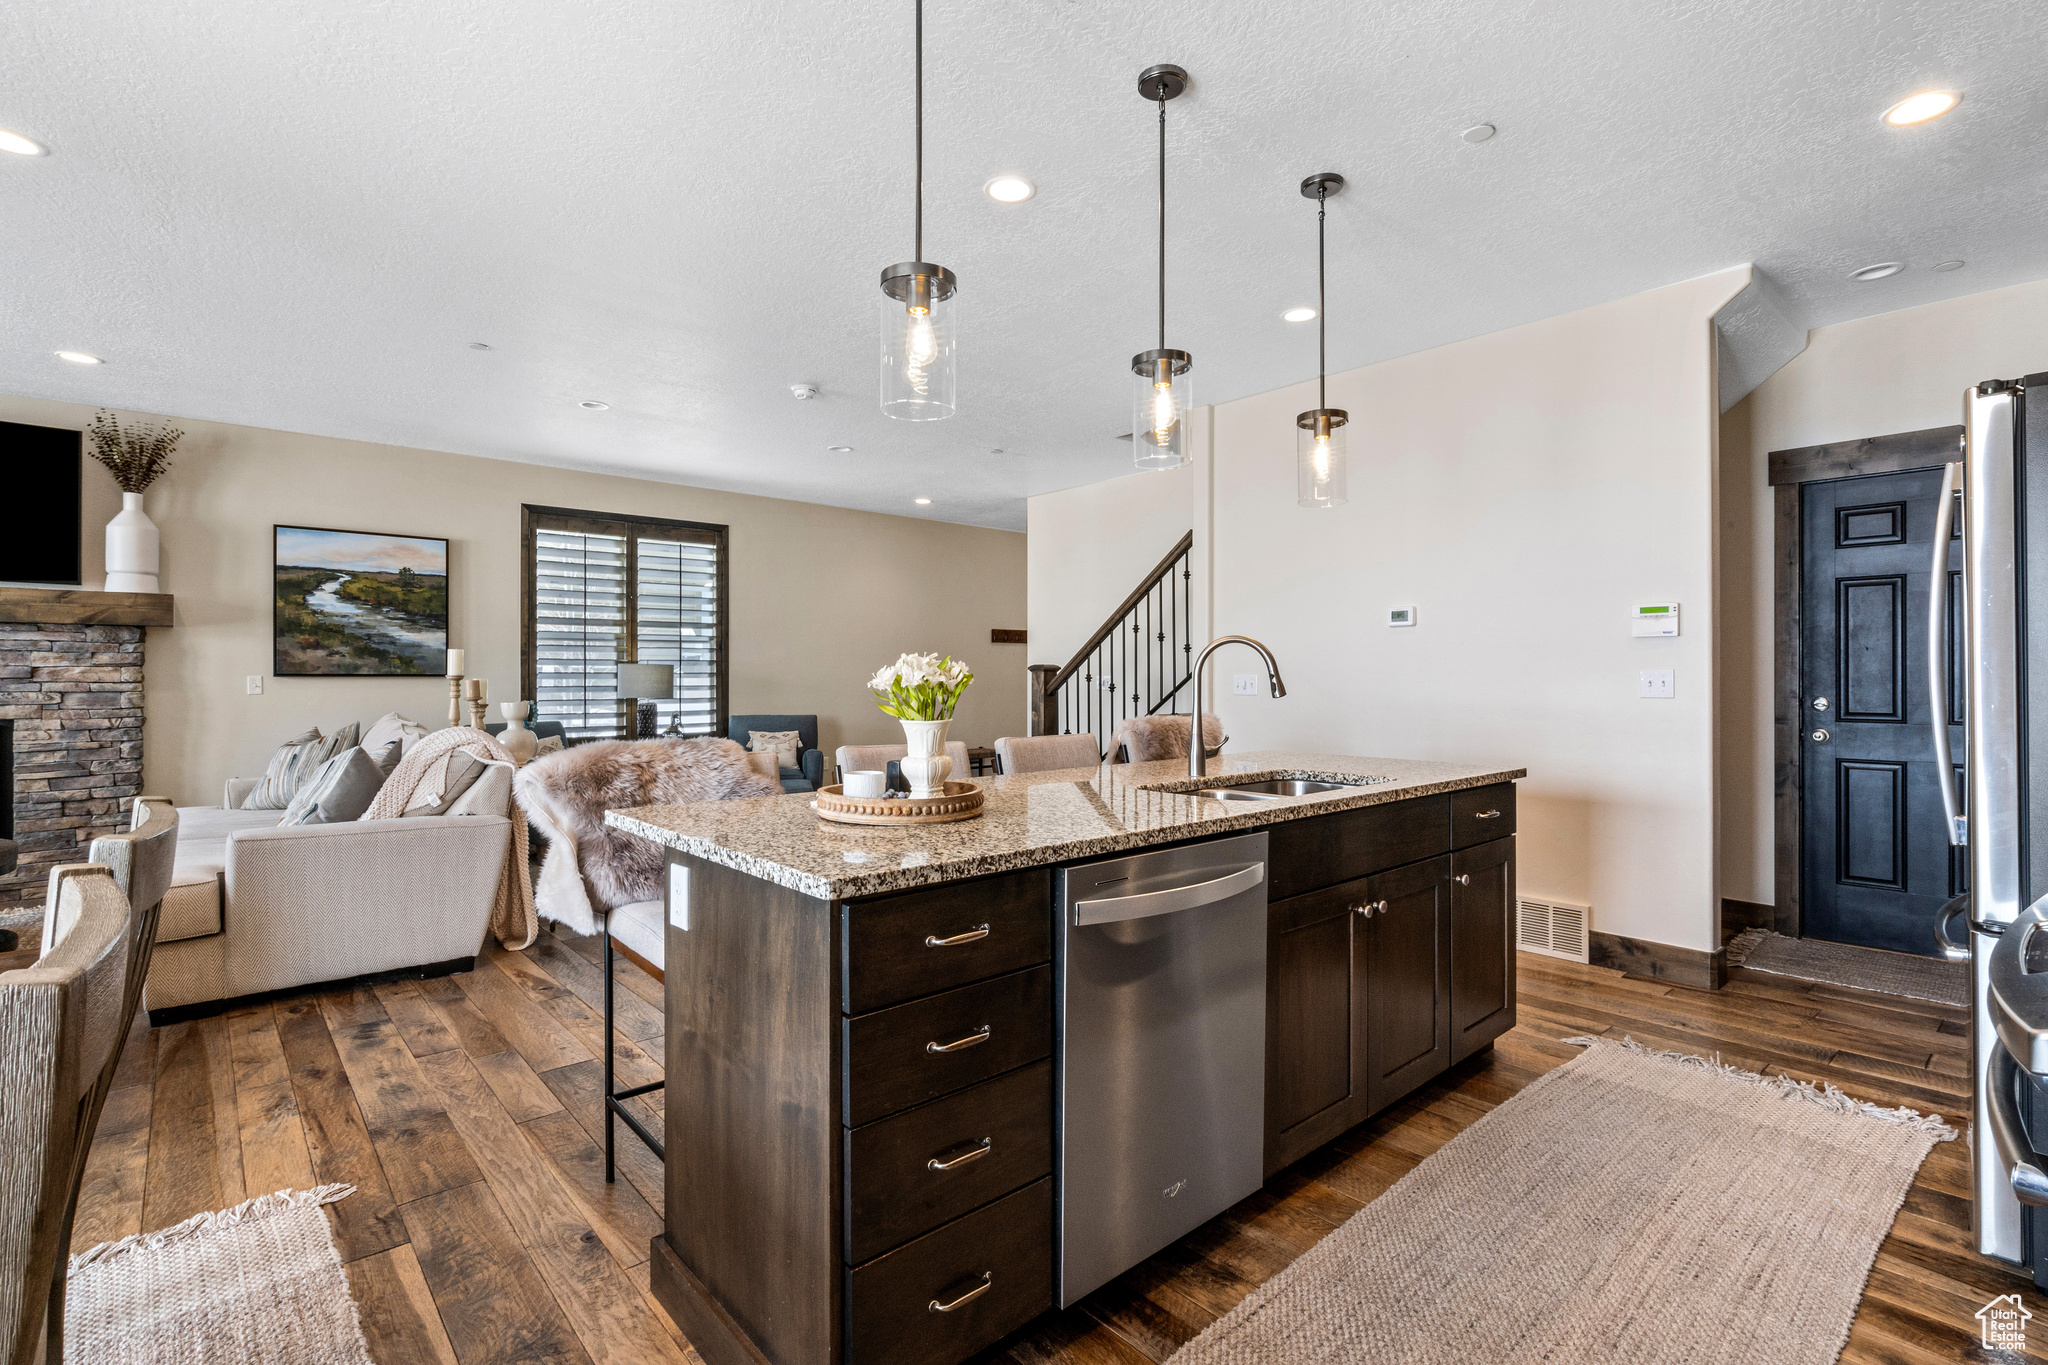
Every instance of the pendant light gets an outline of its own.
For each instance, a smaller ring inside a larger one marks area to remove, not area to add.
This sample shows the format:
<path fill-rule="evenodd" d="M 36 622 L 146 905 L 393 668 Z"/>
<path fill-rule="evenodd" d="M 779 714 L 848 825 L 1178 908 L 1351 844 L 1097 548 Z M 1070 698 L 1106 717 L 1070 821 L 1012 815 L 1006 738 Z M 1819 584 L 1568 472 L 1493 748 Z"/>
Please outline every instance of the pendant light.
<path fill-rule="evenodd" d="M 909 421 L 939 420 L 952 416 L 956 409 L 953 302 L 958 278 L 944 267 L 923 260 L 922 221 L 923 113 L 922 73 L 923 0 L 916 0 L 915 40 L 916 124 L 915 259 L 887 267 L 881 274 L 880 335 L 880 406 L 886 416 Z"/>
<path fill-rule="evenodd" d="M 1337 507 L 1347 502 L 1347 412 L 1327 406 L 1326 383 L 1325 219 L 1327 197 L 1342 192 L 1345 178 L 1336 173 L 1318 173 L 1301 182 L 1301 194 L 1318 202 L 1318 406 L 1297 416 L 1297 499 L 1300 506 L 1314 508 Z"/>
<path fill-rule="evenodd" d="M 1186 463 L 1185 418 L 1191 407 L 1190 353 L 1165 347 L 1165 170 L 1166 102 L 1177 97 L 1186 87 L 1189 75 L 1179 66 L 1162 64 L 1150 67 L 1138 78 L 1141 97 L 1157 103 L 1159 128 L 1159 182 L 1158 205 L 1159 264 L 1158 275 L 1158 347 L 1133 357 L 1134 387 L 1133 445 L 1135 465 L 1142 470 L 1166 470 Z"/>

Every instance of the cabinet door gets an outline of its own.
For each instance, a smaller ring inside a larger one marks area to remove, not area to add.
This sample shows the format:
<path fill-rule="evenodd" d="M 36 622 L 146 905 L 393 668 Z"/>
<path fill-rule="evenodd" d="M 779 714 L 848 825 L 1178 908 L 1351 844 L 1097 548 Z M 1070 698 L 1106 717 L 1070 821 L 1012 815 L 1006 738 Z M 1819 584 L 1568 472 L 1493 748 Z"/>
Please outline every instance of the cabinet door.
<path fill-rule="evenodd" d="M 1366 903 L 1372 913 L 1363 919 L 1367 941 L 1365 1001 L 1368 1063 L 1368 1113 L 1382 1109 L 1449 1067 L 1451 1050 L 1450 980 L 1451 858 L 1440 857 L 1373 876 L 1366 881 Z"/>
<path fill-rule="evenodd" d="M 1463 1061 L 1515 1025 L 1515 962 L 1513 939 L 1514 839 L 1505 838 L 1458 851 L 1453 856 L 1451 900 L 1451 962 L 1452 1062 Z"/>
<path fill-rule="evenodd" d="M 1270 1174 L 1329 1140 L 1365 1116 L 1362 1108 L 1366 1089 L 1364 1011 L 1357 997 L 1364 977 L 1354 964 L 1363 956 L 1363 918 L 1358 912 L 1368 884 L 1363 879 L 1270 904 L 1267 968 L 1266 1173 Z"/>

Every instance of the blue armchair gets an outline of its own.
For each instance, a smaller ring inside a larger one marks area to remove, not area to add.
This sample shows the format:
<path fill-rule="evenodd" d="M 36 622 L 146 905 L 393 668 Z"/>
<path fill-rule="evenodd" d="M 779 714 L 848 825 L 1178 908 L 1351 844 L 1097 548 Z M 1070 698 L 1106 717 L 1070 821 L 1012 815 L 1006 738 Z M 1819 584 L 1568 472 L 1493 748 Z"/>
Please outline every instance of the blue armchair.
<path fill-rule="evenodd" d="M 799 768 L 780 768 L 780 780 L 784 792 L 814 791 L 823 783 L 824 756 L 818 745 L 817 717 L 813 715 L 771 714 L 729 715 L 727 736 L 744 747 L 748 744 L 750 731 L 774 732 L 797 731 L 802 748 Z"/>

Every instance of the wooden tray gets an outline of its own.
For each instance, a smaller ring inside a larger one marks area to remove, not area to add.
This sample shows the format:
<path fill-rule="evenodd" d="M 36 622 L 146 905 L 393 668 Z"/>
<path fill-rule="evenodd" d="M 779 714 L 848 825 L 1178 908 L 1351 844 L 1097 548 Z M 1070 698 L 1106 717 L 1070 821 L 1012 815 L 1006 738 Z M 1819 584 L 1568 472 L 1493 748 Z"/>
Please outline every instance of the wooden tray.
<path fill-rule="evenodd" d="M 929 798 L 857 798 L 845 796 L 841 784 L 826 785 L 817 790 L 812 806 L 821 819 L 840 823 L 866 825 L 922 825 L 966 820 L 982 815 L 984 796 L 983 788 L 975 782 L 948 781 L 945 785 L 945 796 Z"/>

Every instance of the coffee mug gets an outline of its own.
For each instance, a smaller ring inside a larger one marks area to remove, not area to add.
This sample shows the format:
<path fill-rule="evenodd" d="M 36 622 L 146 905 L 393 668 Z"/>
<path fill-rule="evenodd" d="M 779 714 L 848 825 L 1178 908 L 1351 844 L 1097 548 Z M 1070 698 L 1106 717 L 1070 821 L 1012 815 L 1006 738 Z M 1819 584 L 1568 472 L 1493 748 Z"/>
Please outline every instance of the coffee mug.
<path fill-rule="evenodd" d="M 843 791 L 846 796 L 860 798 L 880 798 L 886 794 L 886 774 L 879 770 L 857 770 L 843 774 Z"/>

